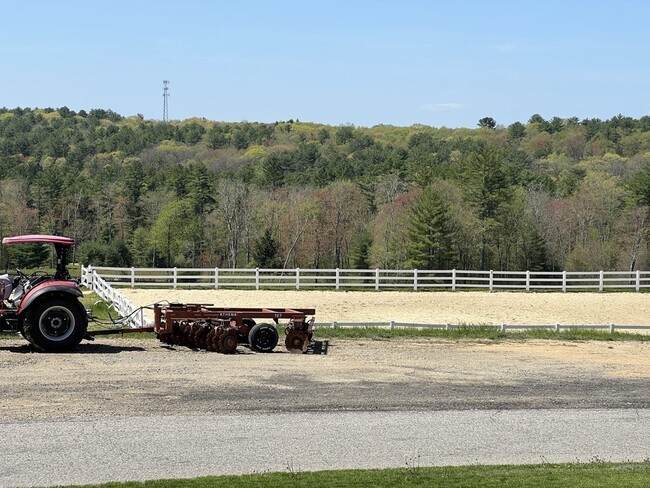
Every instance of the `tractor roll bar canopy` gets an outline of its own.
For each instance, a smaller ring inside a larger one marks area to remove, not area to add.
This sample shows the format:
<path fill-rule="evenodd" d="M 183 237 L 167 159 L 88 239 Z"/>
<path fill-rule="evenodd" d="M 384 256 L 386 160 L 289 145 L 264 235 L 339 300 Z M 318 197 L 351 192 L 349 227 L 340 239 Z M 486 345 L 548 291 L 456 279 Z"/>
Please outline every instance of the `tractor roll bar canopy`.
<path fill-rule="evenodd" d="M 54 275 L 54 279 L 70 279 L 70 275 L 67 269 L 67 264 L 68 252 L 75 242 L 73 238 L 61 236 L 33 234 L 31 235 L 25 235 L 2 238 L 2 244 L 17 244 L 30 243 L 53 244 L 57 255 L 56 271 Z"/>
<path fill-rule="evenodd" d="M 46 235 L 35 234 L 31 235 L 27 235 L 8 237 L 3 238 L 2 243 L 7 244 L 34 243 L 46 243 L 57 244 L 65 246 L 71 246 L 75 244 L 74 239 L 68 237 L 51 235 Z"/>

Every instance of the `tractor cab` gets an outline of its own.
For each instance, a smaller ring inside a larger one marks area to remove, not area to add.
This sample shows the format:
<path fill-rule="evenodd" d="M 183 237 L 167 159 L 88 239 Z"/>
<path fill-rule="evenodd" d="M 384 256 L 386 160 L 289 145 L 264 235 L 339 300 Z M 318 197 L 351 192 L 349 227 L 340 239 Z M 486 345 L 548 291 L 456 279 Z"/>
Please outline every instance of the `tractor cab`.
<path fill-rule="evenodd" d="M 50 281 L 71 280 L 70 275 L 67 269 L 67 261 L 69 251 L 76 241 L 68 237 L 45 235 L 23 235 L 25 236 L 6 237 L 1 242 L 6 245 L 25 244 L 53 244 L 56 254 L 56 266 L 53 274 L 40 271 L 35 272 L 28 275 L 16 267 L 17 275 L 12 279 L 9 274 L 0 275 L 0 291 L 4 300 L 8 301 L 13 306 L 18 307 L 20 301 L 27 292 L 42 283 Z"/>
<path fill-rule="evenodd" d="M 22 235 L 24 236 L 6 237 L 1 242 L 6 245 L 13 245 L 34 243 L 53 244 L 56 254 L 56 266 L 53 274 L 42 272 L 35 272 L 28 275 L 16 268 L 17 275 L 13 278 L 6 274 L 0 276 L 0 294 L 2 298 L 0 305 L 0 330 L 11 330 L 18 331 L 40 351 L 61 351 L 76 346 L 86 334 L 88 322 L 87 314 L 79 299 L 83 295 L 76 280 L 71 279 L 67 266 L 69 251 L 76 241 L 68 237 L 49 235 Z"/>

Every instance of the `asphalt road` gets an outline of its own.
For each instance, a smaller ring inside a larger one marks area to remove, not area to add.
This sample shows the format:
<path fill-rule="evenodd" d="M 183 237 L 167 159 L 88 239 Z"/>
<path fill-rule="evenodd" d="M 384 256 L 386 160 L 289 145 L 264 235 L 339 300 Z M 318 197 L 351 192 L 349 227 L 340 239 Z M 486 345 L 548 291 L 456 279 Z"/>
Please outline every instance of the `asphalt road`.
<path fill-rule="evenodd" d="M 43 486 L 225 474 L 355 468 L 471 464 L 515 464 L 524 463 L 646 460 L 650 458 L 650 409 L 582 409 L 496 410 L 483 409 L 459 411 L 420 411 L 269 413 L 235 415 L 134 417 L 57 421 L 0 421 L 0 487 Z"/>

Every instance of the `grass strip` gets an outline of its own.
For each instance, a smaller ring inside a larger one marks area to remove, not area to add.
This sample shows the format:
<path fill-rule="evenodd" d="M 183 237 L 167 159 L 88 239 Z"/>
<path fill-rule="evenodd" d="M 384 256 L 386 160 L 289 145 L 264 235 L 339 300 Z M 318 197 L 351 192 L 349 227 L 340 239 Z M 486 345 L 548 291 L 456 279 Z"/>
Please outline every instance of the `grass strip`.
<path fill-rule="evenodd" d="M 368 326 L 362 327 L 318 328 L 315 332 L 315 336 L 319 339 L 333 339 L 338 338 L 387 340 L 393 338 L 438 338 L 454 340 L 461 339 L 476 339 L 497 341 L 526 340 L 541 340 L 588 341 L 594 340 L 601 341 L 650 341 L 650 334 L 645 334 L 618 332 L 611 333 L 607 331 L 574 328 L 557 331 L 550 329 L 509 330 L 505 332 L 500 331 L 497 326 L 469 326 L 453 327 L 448 330 L 431 328 L 398 328 L 392 329 Z"/>
<path fill-rule="evenodd" d="M 490 488 L 494 487 L 543 488 L 608 488 L 616 486 L 631 488 L 647 488 L 650 484 L 650 462 L 632 463 L 606 463 L 598 461 L 584 464 L 565 464 L 435 467 L 408 467 L 396 469 L 305 472 L 296 471 L 237 476 L 202 477 L 193 479 L 161 480 L 142 482 L 113 483 L 84 486 L 129 488 L 133 487 L 164 488 L 186 487 L 191 488 L 242 488 L 271 486 L 282 488 L 307 487 L 317 486 L 321 488 L 362 487 L 390 488 L 401 487 Z"/>

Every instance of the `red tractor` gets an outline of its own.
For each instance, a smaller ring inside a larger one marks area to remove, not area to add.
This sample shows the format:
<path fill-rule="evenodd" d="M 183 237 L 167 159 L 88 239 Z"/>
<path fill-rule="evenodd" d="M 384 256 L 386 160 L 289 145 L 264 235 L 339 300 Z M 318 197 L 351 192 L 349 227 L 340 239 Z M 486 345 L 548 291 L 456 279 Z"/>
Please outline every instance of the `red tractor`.
<path fill-rule="evenodd" d="M 88 322 L 87 312 L 79 300 L 83 295 L 76 280 L 71 279 L 66 266 L 69 251 L 75 242 L 72 238 L 48 235 L 26 235 L 4 238 L 1 243 L 8 245 L 31 243 L 53 244 L 57 257 L 56 268 L 53 274 L 38 272 L 27 275 L 17 268 L 17 276 L 11 278 L 8 274 L 0 275 L 0 293 L 2 297 L 0 304 L 0 331 L 18 331 L 38 350 L 44 352 L 55 352 L 68 350 L 78 345 L 87 334 Z"/>

